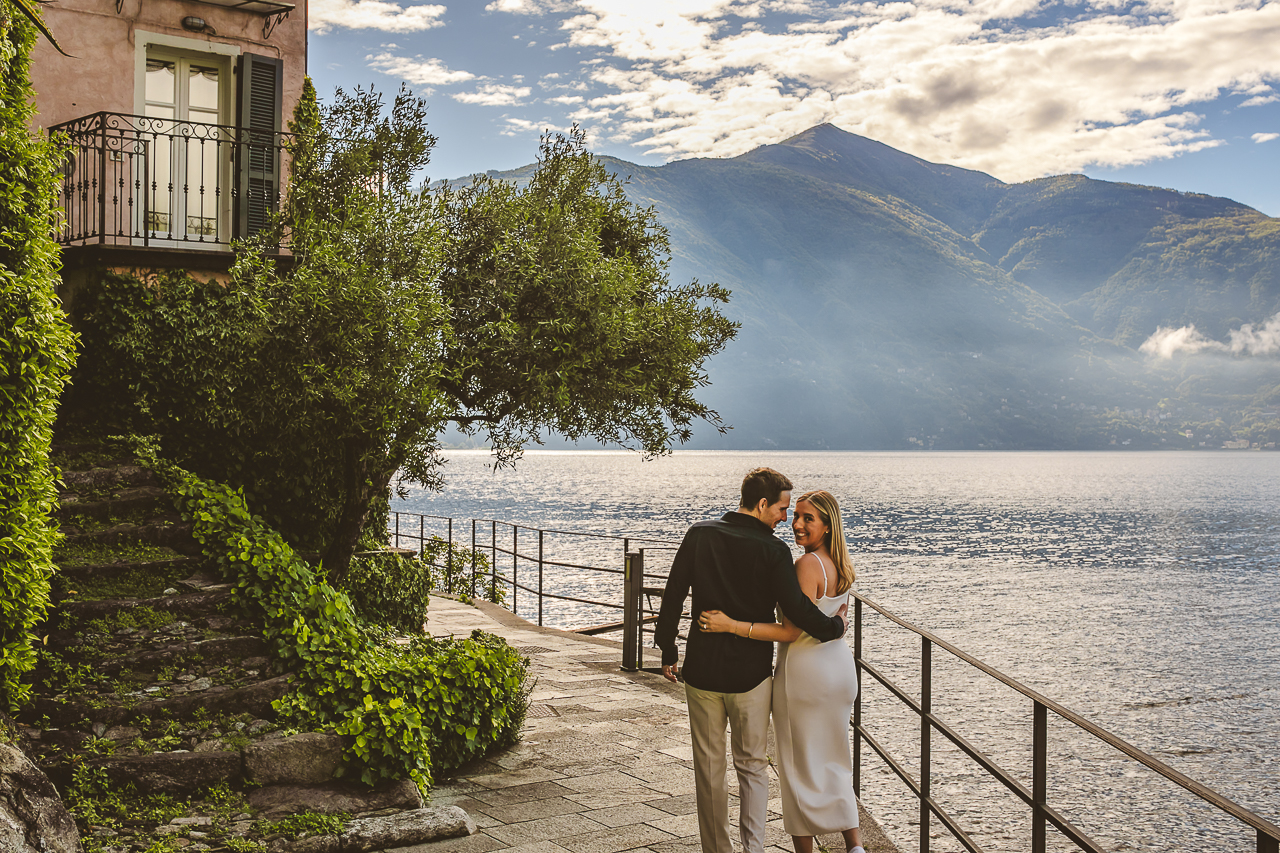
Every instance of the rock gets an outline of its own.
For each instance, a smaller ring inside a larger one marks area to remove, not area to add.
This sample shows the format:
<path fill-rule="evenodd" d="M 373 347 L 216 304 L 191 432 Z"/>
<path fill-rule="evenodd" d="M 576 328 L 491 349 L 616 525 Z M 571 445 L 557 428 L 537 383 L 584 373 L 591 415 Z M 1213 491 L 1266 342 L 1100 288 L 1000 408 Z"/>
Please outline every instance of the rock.
<path fill-rule="evenodd" d="M 130 741 L 141 736 L 141 729 L 129 726 L 114 726 L 107 728 L 103 736 L 108 739 L 117 741 L 122 740 Z"/>
<path fill-rule="evenodd" d="M 49 779 L 18 748 L 0 742 L 0 849 L 10 853 L 81 853 L 82 847 L 76 826 Z"/>
<path fill-rule="evenodd" d="M 402 847 L 443 839 L 472 835 L 476 830 L 476 823 L 465 811 L 456 806 L 442 806 L 403 812 L 390 816 L 353 820 L 341 835 L 312 837 L 284 843 L 283 849 L 295 853 L 356 853 Z"/>
<path fill-rule="evenodd" d="M 247 733 L 251 736 L 256 735 L 273 727 L 272 723 L 266 720 L 258 719 L 248 724 Z"/>
<path fill-rule="evenodd" d="M 247 780 L 262 785 L 287 784 L 318 784 L 330 781 L 341 760 L 343 751 L 342 738 L 338 735 L 322 733 L 304 733 L 285 738 L 255 742 L 244 749 L 245 775 Z M 256 723 L 250 725 L 249 732 L 254 732 Z"/>
<path fill-rule="evenodd" d="M 226 748 L 222 741 L 218 739 L 199 741 L 195 746 L 193 752 L 198 753 L 216 752 L 224 750 Z"/>
<path fill-rule="evenodd" d="M 421 795 L 412 780 L 403 780 L 373 789 L 359 784 L 332 783 L 321 785 L 272 785 L 252 791 L 247 795 L 250 806 L 264 818 L 274 819 L 307 810 L 329 814 L 340 812 L 351 813 L 372 811 L 385 808 L 420 809 L 423 805 Z"/>
<path fill-rule="evenodd" d="M 105 768 L 108 779 L 115 785 L 122 786 L 132 782 L 140 793 L 190 794 L 228 780 L 239 779 L 241 774 L 241 757 L 239 753 L 228 751 L 199 753 L 178 752 L 133 756 L 116 756 L 88 761 L 89 766 Z"/>
<path fill-rule="evenodd" d="M 179 826 L 211 826 L 213 822 L 213 818 L 209 816 L 196 816 L 192 817 L 182 817 L 174 818 L 170 821 L 170 825 Z"/>

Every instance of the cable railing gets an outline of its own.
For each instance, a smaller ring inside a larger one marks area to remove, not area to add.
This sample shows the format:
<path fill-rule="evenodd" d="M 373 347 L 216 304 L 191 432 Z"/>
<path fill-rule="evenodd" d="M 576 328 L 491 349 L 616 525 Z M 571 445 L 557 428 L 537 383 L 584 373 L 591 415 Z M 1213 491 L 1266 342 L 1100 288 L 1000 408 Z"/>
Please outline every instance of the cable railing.
<path fill-rule="evenodd" d="M 1047 853 L 1050 827 L 1078 850 L 1100 853 L 1106 850 L 1052 801 L 1049 784 L 1050 714 L 1149 770 L 1256 833 L 1256 853 L 1280 853 L 1280 827 L 1196 781 L 1094 723 L 855 592 L 851 628 L 854 656 L 861 686 L 850 720 L 855 790 L 861 795 L 863 786 L 863 744 L 899 780 L 918 805 L 919 853 L 930 853 L 933 826 L 939 825 L 969 853 L 984 853 L 980 842 L 939 800 L 933 789 L 933 762 L 943 742 L 951 745 L 1030 810 L 1031 825 L 1028 848 L 1033 853 Z M 544 625 L 544 599 L 591 606 L 622 618 L 571 628 L 562 616 L 556 620 L 565 628 L 589 635 L 622 631 L 622 670 L 658 671 L 643 665 L 647 637 L 650 645 L 667 573 L 650 570 L 667 567 L 678 543 L 671 541 L 537 528 L 490 519 L 471 519 L 457 526 L 452 518 L 395 512 L 389 532 L 395 547 L 415 544 L 436 572 L 455 563 L 455 553 L 464 549 L 470 573 L 453 572 L 469 586 L 448 591 L 478 594 L 485 579 L 493 590 L 510 591 L 510 609 L 520 615 L 519 594 L 536 599 L 524 609 L 531 621 Z M 1030 784 L 990 756 L 933 709 L 936 648 L 1032 703 Z M 865 608 L 919 639 L 918 699 L 864 653 Z M 906 759 L 887 748 L 865 718 L 864 703 L 868 675 L 916 720 L 918 772 L 913 776 Z M 556 590 L 566 579 L 550 571 L 614 579 L 614 592 L 596 599 Z M 561 538 L 604 546 L 593 549 L 566 548 Z M 680 638 L 686 639 L 690 613 L 682 614 Z M 594 561 L 565 555 L 593 553 Z M 559 548 L 548 548 L 548 538 L 555 537 Z M 461 543 L 455 536 L 458 531 L 468 534 Z"/>

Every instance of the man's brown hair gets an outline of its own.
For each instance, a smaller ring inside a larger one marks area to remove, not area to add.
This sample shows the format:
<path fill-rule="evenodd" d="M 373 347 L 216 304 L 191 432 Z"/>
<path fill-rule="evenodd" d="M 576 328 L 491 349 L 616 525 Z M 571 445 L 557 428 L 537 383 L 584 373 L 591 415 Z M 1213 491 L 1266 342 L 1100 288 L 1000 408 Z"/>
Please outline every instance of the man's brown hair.
<path fill-rule="evenodd" d="M 788 478 L 776 470 L 766 467 L 759 467 L 748 472 L 742 481 L 740 507 L 748 509 L 754 508 L 762 498 L 770 504 L 776 503 L 779 499 L 781 492 L 793 490 L 793 485 Z"/>

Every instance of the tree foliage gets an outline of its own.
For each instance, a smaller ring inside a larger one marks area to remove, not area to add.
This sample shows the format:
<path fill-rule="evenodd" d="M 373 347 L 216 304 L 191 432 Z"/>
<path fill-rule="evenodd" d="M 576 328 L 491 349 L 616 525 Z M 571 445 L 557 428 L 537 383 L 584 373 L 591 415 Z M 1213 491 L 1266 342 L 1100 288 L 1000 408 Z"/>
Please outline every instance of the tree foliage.
<path fill-rule="evenodd" d="M 661 453 L 688 436 L 693 420 L 720 421 L 694 394 L 706 381 L 703 365 L 737 330 L 714 307 L 729 297 L 718 285 L 671 285 L 666 276 L 667 236 L 653 214 L 626 201 L 621 183 L 590 156 L 580 132 L 544 138 L 533 177 L 524 187 L 483 179 L 457 190 L 417 186 L 435 140 L 425 125 L 425 104 L 403 89 L 389 106 L 374 92 L 339 93 L 322 109 L 308 81 L 293 120 L 289 189 L 273 230 L 243 244 L 228 288 L 171 275 L 133 284 L 111 277 L 90 304 L 86 327 L 103 330 L 90 370 L 124 384 L 135 431 L 160 433 L 165 454 L 203 475 L 241 486 L 260 512 L 299 548 L 321 550 L 326 567 L 340 575 L 398 475 L 433 488 L 440 484 L 439 435 L 452 424 L 489 438 L 503 463 L 550 432 Z M 268 253 L 284 237 L 294 257 L 285 263 Z"/>
<path fill-rule="evenodd" d="M 0 301 L 0 705 L 12 708 L 27 695 L 17 678 L 35 665 L 32 628 L 42 619 L 49 601 L 49 581 L 53 572 L 52 547 L 58 535 L 49 518 L 56 496 L 48 459 L 56 404 L 74 356 L 74 339 L 56 296 L 58 248 L 53 238 L 58 173 L 55 152 L 46 139 L 33 136 L 27 128 L 34 111 L 28 59 L 37 31 L 26 20 L 12 17 L 4 0 L 0 0 Z"/>

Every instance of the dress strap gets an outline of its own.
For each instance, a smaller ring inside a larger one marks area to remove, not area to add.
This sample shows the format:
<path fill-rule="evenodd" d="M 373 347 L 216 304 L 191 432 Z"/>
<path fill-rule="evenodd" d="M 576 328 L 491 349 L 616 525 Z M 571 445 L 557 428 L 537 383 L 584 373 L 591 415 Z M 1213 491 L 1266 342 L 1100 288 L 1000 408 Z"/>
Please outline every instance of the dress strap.
<path fill-rule="evenodd" d="M 822 598 L 827 598 L 827 577 L 825 565 L 820 556 L 815 552 L 811 552 L 813 556 L 818 559 L 823 573 L 823 583 Z"/>

